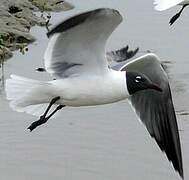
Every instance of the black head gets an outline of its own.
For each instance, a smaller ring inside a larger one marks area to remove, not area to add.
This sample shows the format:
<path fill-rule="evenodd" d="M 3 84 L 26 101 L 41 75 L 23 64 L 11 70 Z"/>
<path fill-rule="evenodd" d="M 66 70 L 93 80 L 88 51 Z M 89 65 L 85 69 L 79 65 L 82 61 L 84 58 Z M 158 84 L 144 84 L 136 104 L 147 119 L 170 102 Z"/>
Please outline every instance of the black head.
<path fill-rule="evenodd" d="M 152 89 L 162 92 L 162 89 L 155 84 L 153 84 L 151 80 L 148 77 L 141 73 L 137 72 L 127 72 L 126 70 L 126 78 L 127 88 L 130 95 L 131 95 L 139 91 L 147 89 Z"/>

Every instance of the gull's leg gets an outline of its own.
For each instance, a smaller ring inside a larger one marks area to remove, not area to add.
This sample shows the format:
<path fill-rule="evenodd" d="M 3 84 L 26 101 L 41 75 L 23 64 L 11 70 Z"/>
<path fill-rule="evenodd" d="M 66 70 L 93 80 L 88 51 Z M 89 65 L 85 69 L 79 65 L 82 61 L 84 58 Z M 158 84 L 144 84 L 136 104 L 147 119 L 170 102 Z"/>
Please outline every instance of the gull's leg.
<path fill-rule="evenodd" d="M 46 123 L 47 121 L 47 120 L 51 118 L 56 112 L 66 106 L 64 105 L 59 105 L 49 116 L 45 117 Z"/>
<path fill-rule="evenodd" d="M 56 104 L 56 100 L 57 102 L 60 98 L 60 96 L 56 96 L 58 97 L 53 98 L 50 102 L 45 112 L 41 117 L 40 115 L 40 119 L 45 117 L 50 109 L 55 102 Z"/>
<path fill-rule="evenodd" d="M 42 124 L 46 123 L 49 118 L 55 113 L 59 110 L 65 106 L 63 105 L 59 105 L 47 118 L 46 116 L 53 104 L 60 99 L 59 95 L 58 97 L 53 98 L 49 104 L 46 110 L 42 116 L 41 115 L 39 120 L 32 123 L 28 128 L 30 131 L 34 130 L 34 129 Z"/>
<path fill-rule="evenodd" d="M 169 24 L 172 25 L 180 16 L 185 7 L 189 5 L 188 4 L 184 4 L 186 5 L 183 5 L 180 11 L 171 18 Z"/>

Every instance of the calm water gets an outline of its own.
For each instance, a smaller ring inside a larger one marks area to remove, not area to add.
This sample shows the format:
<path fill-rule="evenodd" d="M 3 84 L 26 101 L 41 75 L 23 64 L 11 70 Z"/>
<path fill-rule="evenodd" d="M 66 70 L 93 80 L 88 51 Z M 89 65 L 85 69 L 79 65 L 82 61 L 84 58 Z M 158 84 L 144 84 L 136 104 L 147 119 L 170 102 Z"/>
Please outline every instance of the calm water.
<path fill-rule="evenodd" d="M 176 180 L 180 178 L 175 172 L 163 153 L 161 153 L 157 145 L 150 137 L 144 127 L 138 121 L 135 114 L 126 101 L 104 106 L 84 108 L 65 108 L 60 117 L 49 121 L 49 123 L 41 127 L 30 133 L 26 129 L 36 118 L 27 114 L 14 112 L 10 109 L 3 93 L 0 97 L 0 113 L 1 117 L 0 122 L 0 171 L 2 180 L 31 180 L 35 179 L 44 180 L 137 180 L 141 179 L 146 180 Z M 172 27 L 168 26 L 169 18 L 175 13 L 178 8 L 174 8 L 162 13 L 157 12 L 153 10 L 152 0 L 139 1 L 137 0 L 110 0 L 87 0 L 73 1 L 76 6 L 74 10 L 61 14 L 54 14 L 52 18 L 53 23 L 60 21 L 61 19 L 77 12 L 100 7 L 109 7 L 118 9 L 124 17 L 124 21 L 115 32 L 109 42 L 107 49 L 115 49 L 127 44 L 134 48 L 139 46 L 141 50 L 151 50 L 159 55 L 163 61 L 169 61 L 168 68 L 175 106 L 177 111 L 177 115 L 181 138 L 185 175 L 185 179 L 189 179 L 189 117 L 187 114 L 189 111 L 189 56 L 188 52 L 189 42 L 189 9 L 186 8 L 179 21 Z M 35 68 L 43 66 L 43 54 L 47 43 L 47 39 L 45 34 L 46 30 L 38 27 L 32 29 L 33 34 L 39 39 L 35 43 L 29 46 L 29 52 L 24 56 L 17 52 L 14 57 L 5 64 L 5 77 L 8 78 L 12 73 L 38 79 L 49 79 L 48 75 L 35 72 Z"/>

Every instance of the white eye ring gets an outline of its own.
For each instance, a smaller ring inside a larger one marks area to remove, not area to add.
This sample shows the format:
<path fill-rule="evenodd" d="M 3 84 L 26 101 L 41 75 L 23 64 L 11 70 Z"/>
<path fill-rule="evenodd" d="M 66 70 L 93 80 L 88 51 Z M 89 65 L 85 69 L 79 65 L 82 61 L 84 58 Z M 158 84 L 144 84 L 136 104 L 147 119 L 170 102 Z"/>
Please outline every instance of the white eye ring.
<path fill-rule="evenodd" d="M 136 80 L 134 81 L 138 83 L 140 81 Z"/>
<path fill-rule="evenodd" d="M 136 76 L 136 79 L 142 79 L 141 76 Z"/>

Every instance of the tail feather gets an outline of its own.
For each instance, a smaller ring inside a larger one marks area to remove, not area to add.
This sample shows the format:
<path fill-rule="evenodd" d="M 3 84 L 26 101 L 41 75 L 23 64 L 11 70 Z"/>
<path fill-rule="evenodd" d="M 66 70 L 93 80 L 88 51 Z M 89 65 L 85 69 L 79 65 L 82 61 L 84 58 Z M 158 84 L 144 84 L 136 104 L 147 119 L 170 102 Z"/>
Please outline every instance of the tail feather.
<path fill-rule="evenodd" d="M 25 112 L 32 115 L 39 117 L 39 116 L 43 115 L 48 106 L 48 103 L 43 103 L 45 104 L 40 104 L 32 105 L 20 108 L 21 109 L 17 108 L 18 113 L 19 112 Z M 57 108 L 58 106 L 59 105 L 56 104 L 52 105 L 52 106 L 47 115 L 47 116 Z M 56 115 L 55 113 L 51 118 L 54 118 L 58 116 L 59 114 L 59 110 L 57 113 L 56 111 Z"/>
<path fill-rule="evenodd" d="M 43 82 L 26 78 L 14 75 L 11 75 L 11 78 L 7 80 L 6 81 L 6 85 L 5 92 L 6 90 L 7 99 L 10 100 L 20 99 L 20 98 L 25 96 L 28 92 L 29 91 L 30 91 L 36 87 L 36 86 L 44 84 Z"/>
<path fill-rule="evenodd" d="M 29 79 L 27 78 L 14 75 L 13 76 L 12 74 L 10 79 L 6 80 L 6 86 L 5 88 L 7 99 L 10 100 L 10 107 L 14 110 L 20 112 L 25 112 L 29 114 L 31 114 L 35 116 L 39 116 L 43 114 L 48 105 L 48 104 L 53 97 L 48 93 L 52 91 L 51 90 L 48 82 L 44 82 L 36 80 Z M 52 106 L 50 113 L 59 105 L 57 105 L 56 104 Z"/>

